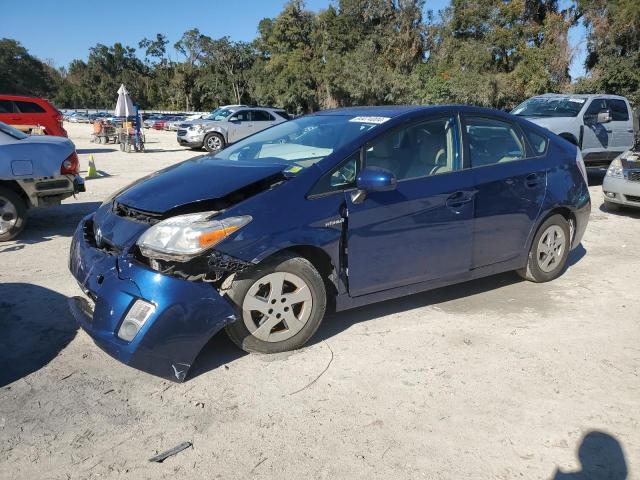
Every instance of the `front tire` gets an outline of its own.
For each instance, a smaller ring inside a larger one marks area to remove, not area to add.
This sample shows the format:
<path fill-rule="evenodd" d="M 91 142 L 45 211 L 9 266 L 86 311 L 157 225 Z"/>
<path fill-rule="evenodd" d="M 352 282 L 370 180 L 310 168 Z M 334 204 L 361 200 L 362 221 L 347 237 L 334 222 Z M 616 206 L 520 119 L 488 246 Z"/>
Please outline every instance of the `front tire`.
<path fill-rule="evenodd" d="M 518 270 L 518 274 L 525 279 L 537 283 L 548 282 L 558 277 L 562 272 L 567 260 L 571 245 L 571 241 L 569 223 L 562 215 L 557 214 L 548 218 L 539 228 L 533 240 L 528 256 L 527 264 L 524 269 Z"/>
<path fill-rule="evenodd" d="M 227 334 L 236 345 L 247 352 L 274 353 L 288 351 L 300 348 L 310 339 L 317 330 L 325 314 L 327 298 L 325 283 L 316 268 L 306 259 L 293 255 L 281 254 L 257 266 L 239 274 L 232 285 L 228 296 L 237 307 L 241 317 L 226 327 Z"/>
<path fill-rule="evenodd" d="M 11 190 L 6 188 L 0 187 L 0 242 L 8 241 L 18 236 L 25 226 L 27 219 L 27 207 L 24 201 L 18 194 Z"/>
<path fill-rule="evenodd" d="M 204 137 L 203 144 L 204 148 L 209 152 L 215 153 L 221 150 L 225 147 L 225 141 L 221 134 L 215 133 L 209 133 Z"/>

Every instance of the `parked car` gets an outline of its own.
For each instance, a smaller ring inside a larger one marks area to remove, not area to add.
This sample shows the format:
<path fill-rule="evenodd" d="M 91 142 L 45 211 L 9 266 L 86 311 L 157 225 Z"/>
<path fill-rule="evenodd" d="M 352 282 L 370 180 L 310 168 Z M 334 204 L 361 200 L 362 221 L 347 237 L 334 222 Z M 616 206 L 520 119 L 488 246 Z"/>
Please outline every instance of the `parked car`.
<path fill-rule="evenodd" d="M 223 327 L 238 347 L 251 352 L 280 352 L 304 346 L 320 325 L 329 304 L 341 310 L 515 269 L 525 278 L 538 283 L 552 280 L 562 273 L 570 250 L 580 243 L 590 215 L 590 200 L 584 166 L 578 148 L 524 119 L 489 109 L 450 106 L 442 107 L 385 107 L 353 108 L 321 112 L 283 123 L 239 141 L 214 155 L 196 157 L 139 180 L 106 200 L 96 213 L 83 218 L 72 238 L 69 268 L 88 297 L 75 297 L 69 304 L 79 323 L 102 349 L 127 364 L 170 379 L 182 382 L 202 346 Z"/>
<path fill-rule="evenodd" d="M 611 160 L 632 147 L 634 143 L 634 130 L 632 110 L 626 98 L 614 95 L 570 95 L 546 94 L 528 99 L 511 112 L 515 115 L 522 116 L 570 141 L 581 148 L 584 160 L 587 166 L 607 166 Z"/>
<path fill-rule="evenodd" d="M 23 229 L 27 221 L 28 209 L 60 204 L 62 200 L 76 193 L 84 191 L 84 183 L 79 174 L 79 164 L 74 145 L 70 140 L 61 137 L 36 135 L 30 136 L 0 121 L 0 242 L 14 239 Z"/>
<path fill-rule="evenodd" d="M 28 134 L 37 133 L 48 135 L 67 137 L 67 133 L 63 127 L 63 115 L 53 105 L 46 100 L 41 98 L 11 95 L 0 95 L 0 121 L 12 126 Z"/>
<path fill-rule="evenodd" d="M 187 128 L 179 127 L 177 134 L 177 140 L 180 145 L 192 148 L 204 148 L 211 153 L 223 149 L 227 145 L 238 141 L 245 137 L 288 120 L 288 116 L 284 110 L 264 107 L 231 107 L 218 110 L 205 119 L 191 123 Z"/>
<path fill-rule="evenodd" d="M 624 153 L 612 161 L 607 171 L 602 184 L 605 206 L 610 210 L 616 210 L 620 207 L 627 207 L 640 208 L 640 150 L 631 150 Z"/>
<path fill-rule="evenodd" d="M 185 117 L 181 115 L 174 115 L 167 117 L 165 120 L 164 126 L 164 130 L 166 130 L 177 131 L 178 127 L 178 123 L 179 124 L 185 121 Z"/>

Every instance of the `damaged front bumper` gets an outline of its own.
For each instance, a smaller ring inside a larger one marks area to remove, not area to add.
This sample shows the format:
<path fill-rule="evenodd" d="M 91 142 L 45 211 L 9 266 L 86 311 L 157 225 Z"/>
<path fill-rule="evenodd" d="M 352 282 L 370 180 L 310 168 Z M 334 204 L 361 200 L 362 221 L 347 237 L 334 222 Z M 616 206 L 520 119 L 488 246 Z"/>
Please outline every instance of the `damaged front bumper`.
<path fill-rule="evenodd" d="M 92 338 L 99 347 L 118 360 L 130 366 L 161 377 L 180 382 L 184 380 L 197 355 L 210 338 L 229 323 L 236 320 L 236 311 L 232 304 L 209 283 L 192 281 L 161 274 L 139 263 L 126 253 L 116 253 L 95 247 L 86 236 L 85 223 L 91 222 L 90 216 L 82 220 L 74 234 L 71 246 L 69 268 L 88 298 L 74 297 L 70 300 L 70 309 L 80 325 Z M 154 304 L 156 308 L 130 343 L 118 337 L 118 331 L 127 314 L 138 299 Z"/>

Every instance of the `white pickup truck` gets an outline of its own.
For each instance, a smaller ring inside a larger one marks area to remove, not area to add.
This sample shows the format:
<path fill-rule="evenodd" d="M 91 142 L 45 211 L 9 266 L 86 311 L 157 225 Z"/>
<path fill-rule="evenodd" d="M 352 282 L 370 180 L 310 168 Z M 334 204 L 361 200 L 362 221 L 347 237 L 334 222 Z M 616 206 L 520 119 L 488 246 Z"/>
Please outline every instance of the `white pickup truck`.
<path fill-rule="evenodd" d="M 35 135 L 30 136 L 0 121 L 0 242 L 13 239 L 21 232 L 26 223 L 28 209 L 61 204 L 62 200 L 76 193 L 85 191 L 84 183 L 79 174 L 79 164 L 74 144 L 65 137 Z"/>
<path fill-rule="evenodd" d="M 617 156 L 633 147 L 634 143 L 634 124 L 632 110 L 627 99 L 621 96 L 601 94 L 570 94 L 545 94 L 530 98 L 515 108 L 511 113 L 515 115 L 522 116 L 579 146 L 587 167 L 606 166 Z"/>

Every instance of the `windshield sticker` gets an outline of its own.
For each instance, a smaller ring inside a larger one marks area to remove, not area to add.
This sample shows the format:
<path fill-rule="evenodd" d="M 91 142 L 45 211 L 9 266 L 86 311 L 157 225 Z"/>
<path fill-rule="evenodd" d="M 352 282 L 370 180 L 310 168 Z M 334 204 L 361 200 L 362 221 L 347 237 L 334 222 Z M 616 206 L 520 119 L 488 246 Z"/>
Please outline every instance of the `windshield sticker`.
<path fill-rule="evenodd" d="M 581 104 L 585 103 L 586 100 L 585 99 L 577 98 L 569 98 L 568 101 L 576 103 L 580 103 Z"/>
<path fill-rule="evenodd" d="M 355 117 L 349 120 L 349 122 L 361 123 L 380 124 L 384 123 L 390 119 L 389 117 L 367 116 L 358 116 L 360 117 Z"/>
<path fill-rule="evenodd" d="M 298 166 L 291 166 L 285 170 L 286 173 L 290 173 L 294 174 L 297 173 L 302 170 L 302 167 Z"/>

